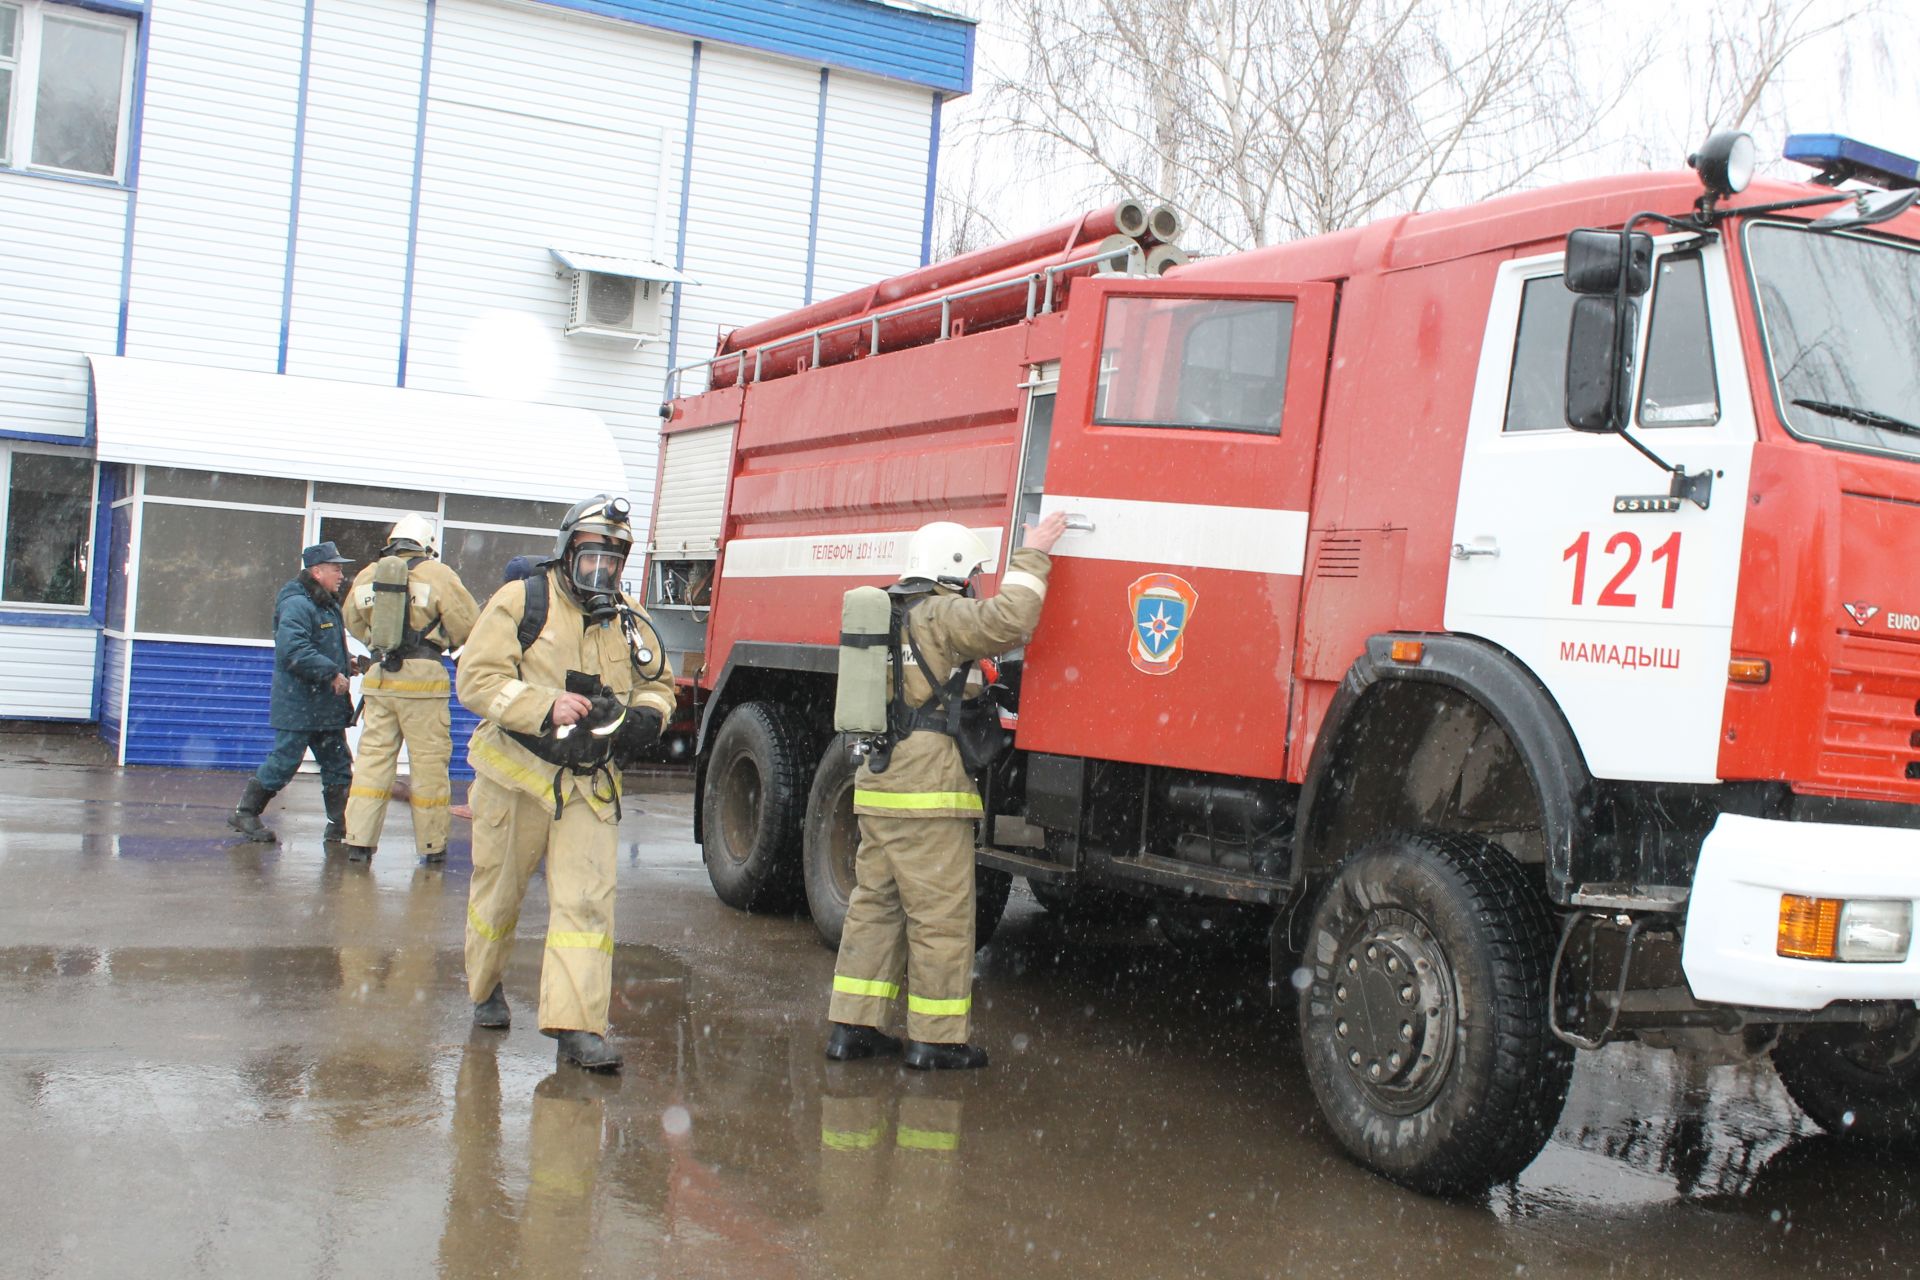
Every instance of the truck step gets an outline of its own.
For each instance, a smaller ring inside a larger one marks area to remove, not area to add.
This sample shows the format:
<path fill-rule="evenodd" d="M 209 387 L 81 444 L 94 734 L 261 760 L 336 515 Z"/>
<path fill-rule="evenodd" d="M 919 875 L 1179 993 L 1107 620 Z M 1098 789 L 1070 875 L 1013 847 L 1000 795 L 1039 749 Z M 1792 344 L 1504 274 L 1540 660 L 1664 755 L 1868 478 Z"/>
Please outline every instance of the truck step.
<path fill-rule="evenodd" d="M 1106 860 L 1102 868 L 1105 873 L 1169 888 L 1179 889 L 1237 902 L 1276 905 L 1284 904 L 1291 895 L 1291 884 L 1280 878 L 1228 871 L 1183 861 L 1147 854 L 1134 857 Z"/>

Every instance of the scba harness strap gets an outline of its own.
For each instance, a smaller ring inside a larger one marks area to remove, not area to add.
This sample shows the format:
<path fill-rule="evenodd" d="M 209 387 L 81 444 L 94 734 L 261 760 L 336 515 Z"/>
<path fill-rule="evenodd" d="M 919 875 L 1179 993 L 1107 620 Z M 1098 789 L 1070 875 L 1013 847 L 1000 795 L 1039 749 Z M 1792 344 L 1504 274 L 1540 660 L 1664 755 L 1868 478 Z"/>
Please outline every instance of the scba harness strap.
<path fill-rule="evenodd" d="M 568 774 L 587 778 L 594 799 L 613 805 L 617 822 L 623 813 L 613 762 L 617 749 L 616 732 L 596 733 L 595 728 L 618 724 L 629 711 L 600 679 L 570 670 L 566 677 L 567 691 L 589 697 L 595 704 L 588 717 L 563 734 L 560 729 L 538 735 L 502 730 L 543 762 L 556 765 L 552 785 L 556 818 L 565 808 L 564 780 Z M 532 647 L 546 628 L 551 606 L 548 575 L 543 571 L 524 579 L 525 601 L 516 636 L 522 654 Z M 618 611 L 634 671 L 643 681 L 655 679 L 665 670 L 664 654 L 658 652 L 640 635 L 638 614 L 622 602 Z"/>
<path fill-rule="evenodd" d="M 965 697 L 965 688 L 976 664 L 971 660 L 958 664 L 945 682 L 935 682 L 931 667 L 912 632 L 910 613 L 931 596 L 921 594 L 907 600 L 895 595 L 887 642 L 894 678 L 888 706 L 888 733 L 869 744 L 868 763 L 871 773 L 884 773 L 891 763 L 892 750 L 915 731 L 936 732 L 953 738 L 967 772 L 977 775 L 993 766 L 1011 744 L 1011 735 L 1000 725 L 994 685 L 972 700 Z M 931 691 L 927 701 L 917 706 L 906 705 L 902 638 L 906 649 L 927 680 Z"/>
<path fill-rule="evenodd" d="M 378 630 L 383 612 L 380 608 L 381 596 L 399 595 L 401 599 L 392 605 L 398 616 L 399 637 L 394 643 L 370 645 L 370 653 L 374 661 L 389 672 L 399 671 L 405 660 L 417 658 L 437 659 L 445 653 L 445 647 L 424 639 L 442 625 L 442 613 L 437 611 L 425 626 L 417 630 L 406 624 L 410 613 L 412 571 L 430 557 L 420 556 L 404 560 L 404 573 L 397 577 L 381 578 L 378 567 L 371 586 L 375 601 L 373 612 Z M 383 557 L 383 561 L 399 557 Z"/>

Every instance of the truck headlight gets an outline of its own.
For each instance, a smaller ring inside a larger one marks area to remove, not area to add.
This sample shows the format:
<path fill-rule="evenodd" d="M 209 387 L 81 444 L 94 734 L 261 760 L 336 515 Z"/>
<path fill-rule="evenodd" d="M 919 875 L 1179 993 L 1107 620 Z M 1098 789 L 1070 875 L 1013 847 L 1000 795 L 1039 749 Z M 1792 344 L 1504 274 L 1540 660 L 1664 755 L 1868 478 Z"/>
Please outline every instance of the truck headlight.
<path fill-rule="evenodd" d="M 1905 900 L 1848 900 L 1781 895 L 1776 953 L 1789 958 L 1869 963 L 1892 963 L 1906 960 L 1912 939 L 1912 902 Z"/>

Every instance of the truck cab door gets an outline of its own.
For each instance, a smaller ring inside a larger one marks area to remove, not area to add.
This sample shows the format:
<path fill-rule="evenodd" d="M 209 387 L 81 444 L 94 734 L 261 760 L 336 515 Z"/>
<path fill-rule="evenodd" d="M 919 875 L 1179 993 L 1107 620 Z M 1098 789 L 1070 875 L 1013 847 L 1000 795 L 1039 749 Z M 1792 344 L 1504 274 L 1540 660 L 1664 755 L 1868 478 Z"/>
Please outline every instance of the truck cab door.
<path fill-rule="evenodd" d="M 1658 239 L 1651 291 L 1641 307 L 1631 431 L 1664 460 L 1713 477 L 1706 505 L 1668 498 L 1669 477 L 1621 438 L 1570 431 L 1563 408 L 1571 296 L 1563 285 L 1561 254 L 1504 263 L 1496 280 L 1476 384 L 1460 478 L 1445 602 L 1446 630 L 1488 639 L 1528 666 L 1563 712 L 1595 777 L 1699 783 L 1715 781 L 1756 427 L 1736 317 L 1734 286 L 1724 245 L 1685 235 Z"/>
<path fill-rule="evenodd" d="M 1058 544 L 1042 623 L 1026 654 L 1017 745 L 1028 750 L 1273 778 L 1285 772 L 1286 726 L 1312 482 L 1336 291 L 1332 284 L 1229 284 L 1176 279 L 1078 281 L 1069 316 L 1041 510 L 1067 512 L 1070 530 Z"/>

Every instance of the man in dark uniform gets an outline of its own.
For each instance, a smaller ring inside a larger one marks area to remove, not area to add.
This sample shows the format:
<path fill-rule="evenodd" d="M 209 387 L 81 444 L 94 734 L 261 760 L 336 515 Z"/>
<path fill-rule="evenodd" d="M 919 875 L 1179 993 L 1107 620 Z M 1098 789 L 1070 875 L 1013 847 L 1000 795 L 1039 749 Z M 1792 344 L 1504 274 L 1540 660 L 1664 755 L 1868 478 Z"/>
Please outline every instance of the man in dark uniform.
<path fill-rule="evenodd" d="M 274 747 L 249 782 L 227 824 L 252 842 L 273 843 L 278 836 L 259 819 L 264 806 L 288 783 L 309 749 L 321 768 L 328 841 L 343 840 L 345 807 L 352 774 L 352 760 L 344 734 L 353 714 L 349 688 L 350 667 L 339 598 L 346 559 L 329 540 L 303 549 L 300 575 L 283 586 L 277 596 L 274 617 L 274 664 L 270 703 L 270 723 L 276 734 Z"/>

